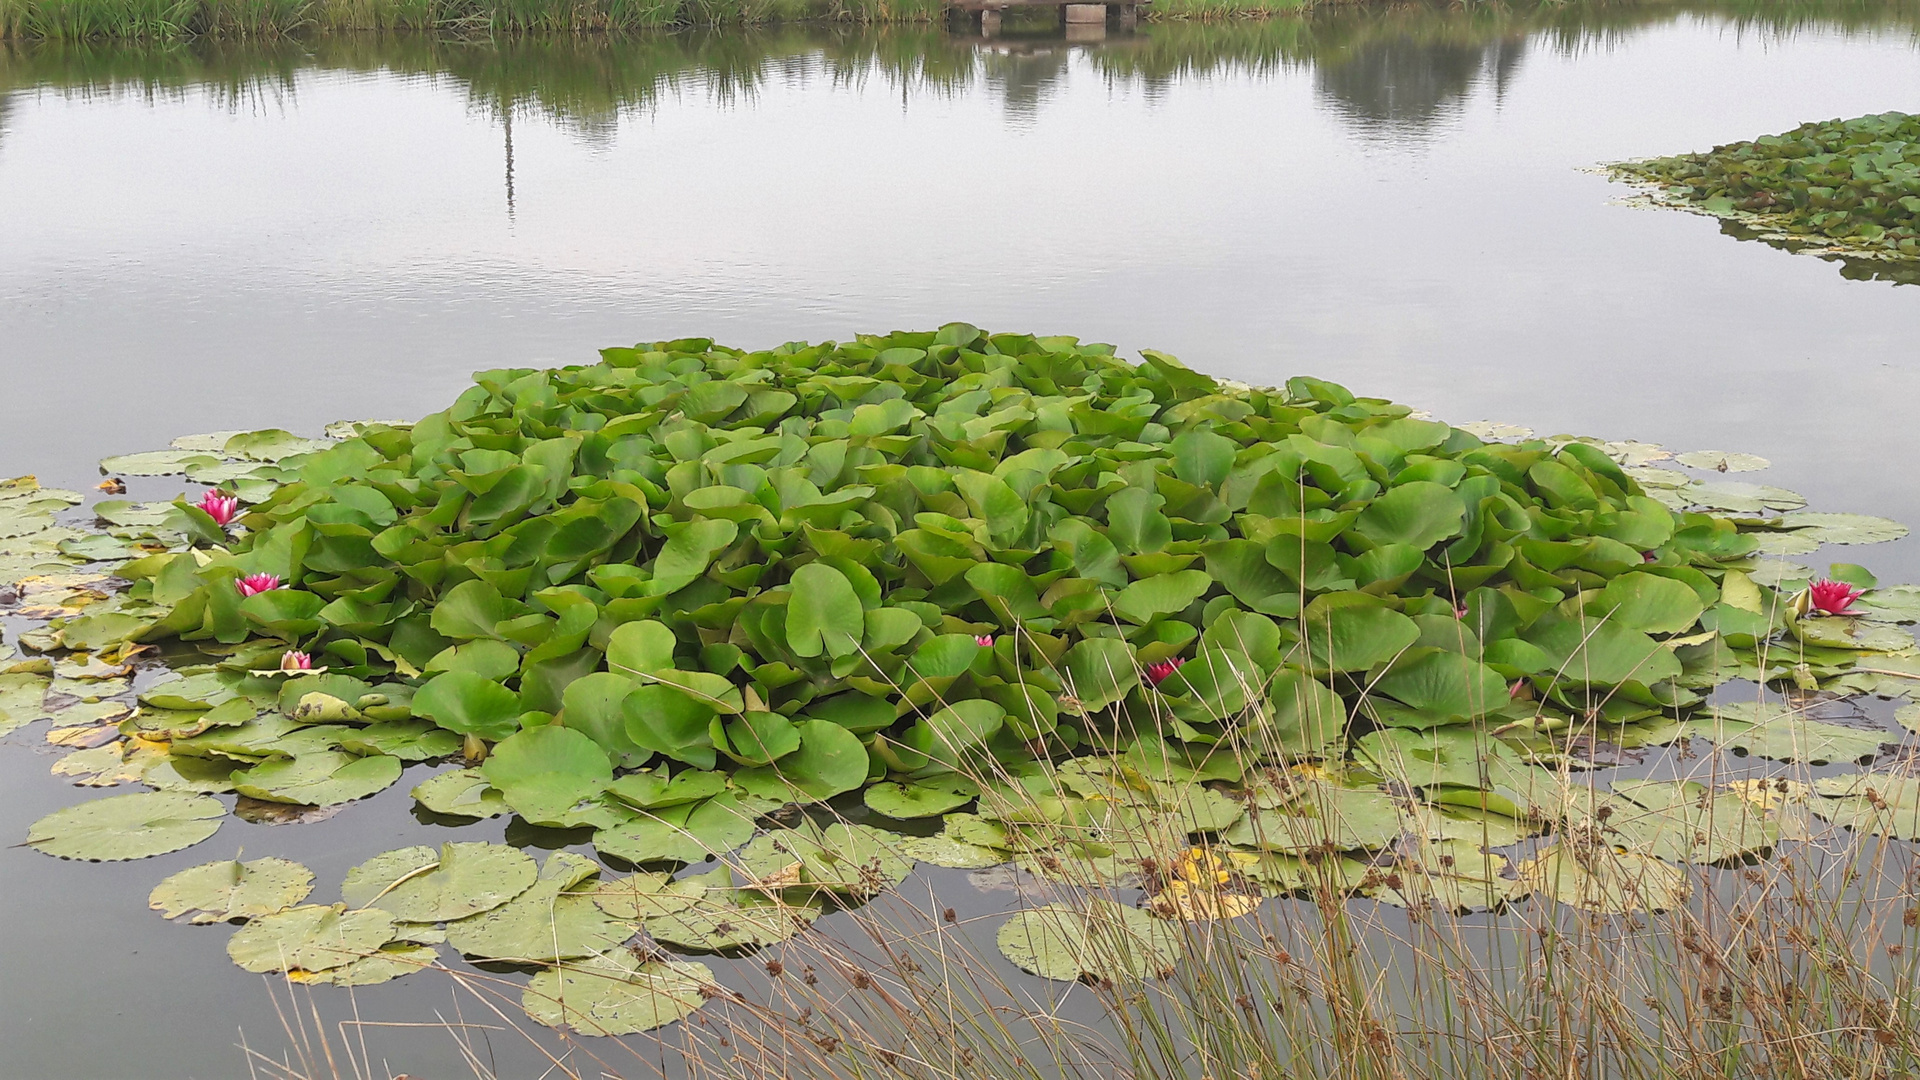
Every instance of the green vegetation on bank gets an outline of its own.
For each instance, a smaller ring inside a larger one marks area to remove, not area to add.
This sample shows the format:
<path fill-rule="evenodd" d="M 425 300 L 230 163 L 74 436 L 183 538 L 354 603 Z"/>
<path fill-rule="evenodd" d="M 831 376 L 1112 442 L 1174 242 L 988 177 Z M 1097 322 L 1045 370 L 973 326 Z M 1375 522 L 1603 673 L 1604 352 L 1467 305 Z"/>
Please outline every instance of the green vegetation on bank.
<path fill-rule="evenodd" d="M 1807 512 L 1793 491 L 1723 478 L 1767 466 L 1750 455 L 1697 451 L 1664 468 L 1658 447 L 1450 426 L 1311 377 L 1264 389 L 1217 381 L 1153 351 L 1132 365 L 1101 345 L 952 326 L 750 352 L 695 338 L 606 350 L 593 366 L 483 371 L 450 408 L 412 424 L 342 423 L 316 441 L 279 431 L 213 433 L 102 462 L 105 471 L 218 485 L 197 501 L 95 504 L 96 534 L 54 524 L 79 496 L 16 480 L 1 496 L 11 581 L 47 624 L 18 638 L 42 656 L 1 672 L 7 730 L 55 710 L 56 772 L 85 784 L 153 788 L 82 802 L 33 823 L 26 844 L 60 858 L 133 861 L 206 843 L 232 814 L 296 822 L 394 787 L 411 767 L 422 820 L 457 824 L 507 814 L 594 847 L 536 861 L 510 844 L 466 842 L 373 852 L 312 904 L 313 876 L 277 858 L 209 863 L 159 881 L 149 902 L 170 917 L 247 922 L 227 943 L 236 964 L 316 983 L 364 985 L 443 965 L 441 952 L 541 968 L 512 992 L 533 1018 L 590 1035 L 670 1025 L 718 997 L 713 968 L 679 954 L 735 953 L 798 940 L 824 912 L 858 908 L 901 883 L 916 865 L 1020 868 L 1049 895 L 998 922 L 994 946 L 1022 970 L 1048 979 L 1191 985 L 1196 927 L 1253 916 L 1268 897 L 1316 898 L 1330 914 L 1351 898 L 1424 912 L 1533 907 L 1600 917 L 1686 908 L 1704 868 L 1764 858 L 1783 842 L 1824 832 L 1920 839 L 1920 782 L 1892 764 L 1789 789 L 1714 772 L 1648 781 L 1605 772 L 1664 746 L 1804 765 L 1871 763 L 1901 732 L 1810 716 L 1816 696 L 1904 695 L 1920 684 L 1920 594 L 1842 563 L 1817 584 L 1808 568 L 1759 558 L 1902 537 L 1901 525 L 1863 515 Z M 176 670 L 134 692 L 126 680 L 152 647 Z M 1763 685 L 1760 701 L 1711 700 L 1734 679 Z M 75 570 L 110 565 L 120 587 Z"/>
<path fill-rule="evenodd" d="M 1804 124 L 1786 133 L 1716 147 L 1710 152 L 1614 164 L 1613 176 L 1652 187 L 1657 202 L 1714 216 L 1743 227 L 1752 238 L 1814 254 L 1885 260 L 1920 260 L 1920 116 L 1893 112 L 1857 118 Z"/>

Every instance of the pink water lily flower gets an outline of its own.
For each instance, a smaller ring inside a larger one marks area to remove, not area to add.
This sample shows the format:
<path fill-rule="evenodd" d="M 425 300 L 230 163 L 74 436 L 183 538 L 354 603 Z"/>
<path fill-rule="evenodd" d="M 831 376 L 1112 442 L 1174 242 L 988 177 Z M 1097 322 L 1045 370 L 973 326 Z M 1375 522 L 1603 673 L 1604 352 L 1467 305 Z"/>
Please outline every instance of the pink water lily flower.
<path fill-rule="evenodd" d="M 1170 676 L 1185 662 L 1184 658 L 1176 657 L 1169 660 L 1151 663 L 1146 666 L 1145 672 L 1150 684 L 1156 686 Z"/>
<path fill-rule="evenodd" d="M 1810 587 L 1810 602 L 1814 608 L 1828 615 L 1846 615 L 1852 603 L 1864 594 L 1863 590 L 1842 582 L 1831 580 L 1821 580 Z"/>
<path fill-rule="evenodd" d="M 231 523 L 237 516 L 240 504 L 238 497 L 215 490 L 210 490 L 204 493 L 198 507 L 208 514 L 218 525 L 225 526 Z"/>
<path fill-rule="evenodd" d="M 283 584 L 276 574 L 258 573 L 235 579 L 235 586 L 243 598 L 282 588 Z"/>
<path fill-rule="evenodd" d="M 977 646 L 984 648 L 992 648 L 994 641 L 993 635 L 977 635 L 975 639 Z"/>
<path fill-rule="evenodd" d="M 313 664 L 310 654 L 296 650 L 288 650 L 283 655 L 280 662 L 280 671 L 313 671 Z"/>

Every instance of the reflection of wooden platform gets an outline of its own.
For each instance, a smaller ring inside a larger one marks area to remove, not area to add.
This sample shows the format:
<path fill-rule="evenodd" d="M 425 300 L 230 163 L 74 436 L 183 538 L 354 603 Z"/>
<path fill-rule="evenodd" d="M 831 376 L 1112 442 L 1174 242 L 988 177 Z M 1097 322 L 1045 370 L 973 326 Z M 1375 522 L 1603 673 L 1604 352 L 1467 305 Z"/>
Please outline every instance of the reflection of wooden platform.
<path fill-rule="evenodd" d="M 1132 27 L 1136 23 L 1139 9 L 1150 4 L 1152 0 L 1117 0 L 1107 3 L 1089 3 L 1078 0 L 949 0 L 949 9 L 966 13 L 983 37 L 993 37 L 999 32 L 1002 15 L 1006 11 L 1020 9 L 1052 9 L 1058 12 L 1061 26 L 1070 30 L 1081 30 L 1072 37 L 1098 36 L 1110 22 L 1124 28 Z"/>

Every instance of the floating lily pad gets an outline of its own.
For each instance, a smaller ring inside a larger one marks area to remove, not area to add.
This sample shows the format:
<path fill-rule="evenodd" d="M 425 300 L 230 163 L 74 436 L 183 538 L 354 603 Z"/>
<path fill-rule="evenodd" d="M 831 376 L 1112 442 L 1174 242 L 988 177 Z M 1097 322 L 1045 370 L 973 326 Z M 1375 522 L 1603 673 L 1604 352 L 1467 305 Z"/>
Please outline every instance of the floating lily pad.
<path fill-rule="evenodd" d="M 340 742 L 342 749 L 353 753 L 367 755 L 387 755 L 406 762 L 425 761 L 448 757 L 461 752 L 462 737 L 423 720 L 405 720 L 372 724 L 342 736 Z"/>
<path fill-rule="evenodd" d="M 968 781 L 960 784 L 914 783 L 882 783 L 868 787 L 862 794 L 867 807 L 878 813 L 897 819 L 911 819 L 936 816 L 956 810 L 972 801 L 978 794 L 977 786 Z"/>
<path fill-rule="evenodd" d="M 635 864 L 664 861 L 700 862 L 732 850 L 753 836 L 755 818 L 732 795 L 723 795 L 694 804 L 685 804 L 642 813 L 638 819 L 616 827 L 600 830 L 593 839 L 597 851 Z"/>
<path fill-rule="evenodd" d="M 430 945 L 401 941 L 394 941 L 382 946 L 377 950 L 342 966 L 305 974 L 299 981 L 312 985 L 363 986 L 380 984 L 435 965 L 440 961 L 438 951 Z"/>
<path fill-rule="evenodd" d="M 1815 814 L 1826 820 L 1859 832 L 1908 840 L 1920 840 L 1920 778 L 1884 772 L 1867 772 L 1820 778 L 1813 783 L 1819 797 L 1808 800 Z"/>
<path fill-rule="evenodd" d="M 1143 910 L 1095 898 L 1083 909 L 1061 904 L 1015 913 L 998 931 L 995 939 L 1002 954 L 1022 969 L 1045 978 L 1074 981 L 1083 977 L 1120 981 L 1141 979 L 1169 973 L 1184 951 L 1178 933 Z"/>
<path fill-rule="evenodd" d="M 394 918 L 380 909 L 348 910 L 341 904 L 329 905 L 306 905 L 256 918 L 235 933 L 227 945 L 228 956 L 242 969 L 257 973 L 302 971 L 317 972 L 341 967 L 375 953 L 395 937 Z"/>
<path fill-rule="evenodd" d="M 766 946 L 787 940 L 808 927 L 823 912 L 819 900 L 811 898 L 793 902 L 762 891 L 732 888 L 727 867 L 721 866 L 710 876 L 704 874 L 695 879 L 706 888 L 688 909 L 645 921 L 645 930 L 656 941 L 690 951 L 718 952 Z"/>
<path fill-rule="evenodd" d="M 621 878 L 602 880 L 593 893 L 593 902 L 614 918 L 628 920 L 641 920 L 674 914 L 693 906 L 706 891 L 706 883 L 694 879 L 676 880 L 666 873 L 638 873 Z"/>
<path fill-rule="evenodd" d="M 958 841 L 944 835 L 921 837 L 904 837 L 900 842 L 900 853 L 916 860 L 937 866 L 961 869 L 981 869 L 999 865 L 1008 861 L 1011 857 L 1009 853 L 999 849 Z"/>
<path fill-rule="evenodd" d="M 1763 470 L 1771 466 L 1767 459 L 1751 454 L 1713 450 L 1703 450 L 1679 454 L 1674 458 L 1680 465 L 1703 470 L 1725 472 L 1746 472 Z"/>
<path fill-rule="evenodd" d="M 477 915 L 447 923 L 448 942 L 466 956 L 518 962 L 549 962 L 592 955 L 606 951 L 633 936 L 636 926 L 613 916 L 597 904 L 591 881 L 600 873 L 598 865 L 581 856 L 565 851 L 550 855 L 537 880 L 510 902 Z"/>
<path fill-rule="evenodd" d="M 550 1027 L 569 1029 L 586 1035 L 617 1036 L 654 1030 L 690 1016 L 702 1006 L 717 987 L 710 969 L 699 962 L 658 960 L 643 962 L 630 954 L 616 953 L 539 972 L 527 985 L 520 1004 L 528 1016 Z"/>
<path fill-rule="evenodd" d="M 1785 527 L 1795 530 L 1797 534 L 1823 543 L 1840 544 L 1875 544 L 1899 539 L 1909 534 L 1906 526 L 1888 519 L 1867 515 L 1844 513 L 1797 512 L 1785 515 L 1782 521 Z"/>
<path fill-rule="evenodd" d="M 1674 861 L 1718 864 L 1771 849 L 1780 839 L 1780 826 L 1752 801 L 1729 791 L 1714 792 L 1702 784 L 1687 782 L 1614 780 L 1611 787 L 1621 798 L 1600 803 L 1611 811 L 1600 828 L 1610 841 L 1635 851 Z"/>
<path fill-rule="evenodd" d="M 63 858 L 92 861 L 121 861 L 145 858 L 187 848 L 208 838 L 218 830 L 226 814 L 226 807 L 216 799 L 187 793 L 158 791 L 111 796 L 59 810 L 40 818 L 29 828 L 27 844 L 41 852 Z"/>
<path fill-rule="evenodd" d="M 228 759 L 169 756 L 149 764 L 141 779 L 147 786 L 160 790 L 214 794 L 234 791 L 231 777 L 235 769 L 234 763 Z"/>
<path fill-rule="evenodd" d="M 43 703 L 45 692 L 51 681 L 43 675 L 25 672 L 0 675 L 0 735 L 7 734 L 48 715 Z"/>
<path fill-rule="evenodd" d="M 400 759 L 384 755 L 360 757 L 338 751 L 320 751 L 286 759 L 270 761 L 233 774 L 234 788 L 240 793 L 263 801 L 322 806 L 349 802 L 375 794 L 397 781 L 404 767 Z"/>
<path fill-rule="evenodd" d="M 483 842 L 449 842 L 437 849 L 418 846 L 389 851 L 349 870 L 342 888 L 343 899 L 355 907 L 379 907 L 405 922 L 438 922 L 462 919 L 497 908 L 520 895 L 535 883 L 538 871 L 533 859 L 514 847 Z"/>
<path fill-rule="evenodd" d="M 411 792 L 421 806 L 432 812 L 449 816 L 473 818 L 486 818 L 508 813 L 509 808 L 499 793 L 491 787 L 486 778 L 477 768 L 455 769 L 435 776 L 414 788 Z"/>
<path fill-rule="evenodd" d="M 131 476 L 160 476 L 185 472 L 189 466 L 200 464 L 218 464 L 218 457 L 202 451 L 190 450 L 170 450 L 137 453 L 105 458 L 99 464 L 103 473 Z"/>
<path fill-rule="evenodd" d="M 1508 860 L 1502 855 L 1483 852 L 1473 840 L 1443 839 L 1409 844 L 1378 895 L 1383 902 L 1409 907 L 1428 902 L 1444 910 L 1461 911 L 1496 908 L 1512 897 L 1519 886 L 1518 880 L 1507 876 Z"/>
<path fill-rule="evenodd" d="M 1522 861 L 1516 869 L 1522 888 L 1582 910 L 1611 914 L 1670 910 L 1683 904 L 1689 892 L 1688 880 L 1683 871 L 1654 857 L 1634 852 L 1617 852 L 1603 844 L 1577 844 L 1562 842 L 1543 848 L 1535 857 Z"/>
<path fill-rule="evenodd" d="M 287 860 L 270 857 L 243 862 L 232 860 L 199 865 L 169 876 L 151 891 L 148 905 L 168 919 L 187 917 L 190 923 L 203 924 L 252 919 L 289 909 L 306 898 L 313 886 L 313 873 L 304 866 Z"/>
<path fill-rule="evenodd" d="M 1894 737 L 1886 731 L 1848 727 L 1807 718 L 1802 713 L 1774 704 L 1739 703 L 1717 706 L 1712 717 L 1685 722 L 1682 733 L 1711 739 L 1718 747 L 1782 761 L 1797 761 L 1818 764 L 1862 761 L 1873 757 Z"/>

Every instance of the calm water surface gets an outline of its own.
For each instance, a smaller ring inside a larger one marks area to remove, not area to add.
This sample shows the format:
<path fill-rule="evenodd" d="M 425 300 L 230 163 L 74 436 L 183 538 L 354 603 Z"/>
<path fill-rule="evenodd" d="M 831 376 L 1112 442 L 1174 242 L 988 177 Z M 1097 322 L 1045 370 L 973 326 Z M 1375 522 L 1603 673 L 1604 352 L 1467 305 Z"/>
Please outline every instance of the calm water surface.
<path fill-rule="evenodd" d="M 1920 401 L 1920 288 L 1844 277 L 1835 265 L 1727 238 L 1709 218 L 1628 208 L 1594 163 L 1703 148 L 1828 117 L 1920 108 L 1914 12 L 1856 6 L 1760 23 L 1674 6 L 1526 17 L 1403 11 L 1231 26 L 1151 27 L 1134 37 L 1072 47 L 1035 36 L 987 46 L 926 32 L 863 36 L 816 31 L 503 45 L 336 40 L 270 49 L 0 50 L 0 365 L 11 395 L 0 437 L 0 471 L 79 486 L 101 455 L 159 447 L 183 432 L 418 415 L 443 406 L 479 367 L 589 361 L 598 346 L 697 334 L 749 346 L 966 321 L 1166 350 L 1209 372 L 1263 384 L 1308 371 L 1460 421 L 1480 420 L 1767 455 L 1776 467 L 1756 478 L 1805 491 L 1818 509 L 1873 511 L 1920 524 L 1912 418 Z M 166 925 L 144 909 L 145 890 L 171 871 L 244 848 L 307 861 L 328 900 L 345 869 L 376 850 L 448 837 L 410 817 L 409 781 L 322 824 L 273 830 L 232 820 L 203 847 L 132 865 L 90 866 L 0 849 L 0 1077 L 242 1076 L 236 1037 L 278 1048 L 281 1028 L 260 984 L 227 964 L 222 931 Z M 0 837 L 83 795 L 50 777 L 37 727 L 0 745 Z M 362 1012 L 392 1021 L 453 1017 L 444 983 L 360 990 Z M 380 1030 L 375 1058 L 422 1076 L 467 1075 L 447 1041 Z M 1911 539 L 1858 556 L 1890 576 L 1920 581 Z M 535 1072 L 513 1036 L 495 1040 L 506 1076 Z M 995 906 L 953 878 L 937 883 L 965 908 Z M 463 839 L 501 836 L 495 821 L 461 829 Z"/>

